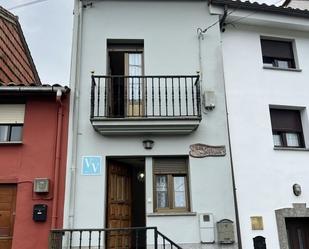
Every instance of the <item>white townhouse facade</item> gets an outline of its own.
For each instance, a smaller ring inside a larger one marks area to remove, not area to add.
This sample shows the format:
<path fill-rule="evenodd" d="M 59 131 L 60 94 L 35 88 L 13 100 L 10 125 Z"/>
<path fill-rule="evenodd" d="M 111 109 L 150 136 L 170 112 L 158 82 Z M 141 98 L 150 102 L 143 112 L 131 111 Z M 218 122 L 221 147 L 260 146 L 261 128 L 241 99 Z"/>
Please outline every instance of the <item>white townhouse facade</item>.
<path fill-rule="evenodd" d="M 64 236 L 62 240 L 54 233 L 56 240 L 55 248 L 142 248 L 164 248 L 171 245 L 177 248 L 238 248 L 233 183 L 227 123 L 221 49 L 220 16 L 210 14 L 207 2 L 195 0 L 181 1 L 98 1 L 75 0 L 71 79 L 71 105 L 68 160 L 65 203 Z"/>
<path fill-rule="evenodd" d="M 309 12 L 300 10 L 238 1 L 212 0 L 211 11 L 215 15 L 221 12 L 221 17 L 225 16 L 222 32 L 222 41 L 224 72 L 226 90 L 228 118 L 232 152 L 233 167 L 235 174 L 235 183 L 241 235 L 242 248 L 247 249 L 261 248 L 282 249 L 309 249 L 309 170 L 308 166 L 309 158 L 309 121 L 308 117 L 309 99 L 309 62 L 308 58 L 309 48 Z"/>

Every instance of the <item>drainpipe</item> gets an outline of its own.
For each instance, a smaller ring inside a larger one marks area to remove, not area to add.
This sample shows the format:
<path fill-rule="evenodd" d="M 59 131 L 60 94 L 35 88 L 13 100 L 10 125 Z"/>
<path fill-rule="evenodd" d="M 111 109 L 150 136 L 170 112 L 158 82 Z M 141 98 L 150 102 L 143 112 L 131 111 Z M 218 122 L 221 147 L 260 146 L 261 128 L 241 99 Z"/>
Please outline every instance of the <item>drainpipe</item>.
<path fill-rule="evenodd" d="M 81 0 L 75 0 L 74 7 L 74 22 L 73 33 L 72 50 L 71 54 L 72 56 L 71 65 L 70 86 L 72 90 L 70 105 L 69 131 L 67 163 L 67 169 L 65 201 L 65 206 L 64 227 L 69 229 L 74 228 L 75 214 L 76 185 L 77 156 L 78 135 L 79 119 L 79 112 L 80 98 L 79 89 L 80 83 L 81 55 L 82 23 L 82 12 L 83 8 Z"/>
<path fill-rule="evenodd" d="M 57 228 L 58 210 L 58 202 L 59 182 L 60 161 L 61 155 L 61 139 L 62 131 L 63 111 L 63 107 L 61 99 L 62 95 L 62 91 L 58 90 L 56 94 L 56 100 L 58 109 L 57 122 L 56 146 L 55 162 L 54 177 L 54 184 L 53 193 L 54 199 L 53 197 L 52 218 L 52 223 L 51 228 L 53 229 Z"/>
<path fill-rule="evenodd" d="M 230 129 L 229 120 L 228 105 L 227 101 L 226 84 L 225 79 L 224 64 L 222 41 L 222 35 L 221 37 L 221 50 L 220 48 L 221 54 L 221 61 L 223 70 L 224 90 L 225 109 L 226 115 L 227 130 L 228 138 L 229 151 L 230 161 L 231 170 L 232 182 L 233 191 L 234 207 L 235 211 L 236 227 L 237 233 L 238 249 L 242 249 L 242 244 L 240 226 L 239 216 L 239 212 L 237 198 L 237 190 L 235 180 L 235 175 L 233 162 L 232 149 L 231 142 Z"/>

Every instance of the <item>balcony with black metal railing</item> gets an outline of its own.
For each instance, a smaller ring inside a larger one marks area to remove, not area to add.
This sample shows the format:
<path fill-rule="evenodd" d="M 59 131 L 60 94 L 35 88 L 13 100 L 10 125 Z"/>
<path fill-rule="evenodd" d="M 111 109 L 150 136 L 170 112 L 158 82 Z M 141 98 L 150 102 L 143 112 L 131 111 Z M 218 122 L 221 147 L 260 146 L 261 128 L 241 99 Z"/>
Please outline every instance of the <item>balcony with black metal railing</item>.
<path fill-rule="evenodd" d="M 95 130 L 104 135 L 154 134 L 188 134 L 197 128 L 201 120 L 200 86 L 199 75 L 155 76 L 104 76 L 92 75 L 91 94 L 91 103 L 90 120 Z"/>

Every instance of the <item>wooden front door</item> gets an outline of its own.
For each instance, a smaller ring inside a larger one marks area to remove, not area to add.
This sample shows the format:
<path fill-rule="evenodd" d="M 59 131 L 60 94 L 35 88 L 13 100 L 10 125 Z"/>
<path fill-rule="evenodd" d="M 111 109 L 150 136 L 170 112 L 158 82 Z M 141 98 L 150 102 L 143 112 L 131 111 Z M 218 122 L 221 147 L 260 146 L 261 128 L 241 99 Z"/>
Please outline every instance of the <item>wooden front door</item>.
<path fill-rule="evenodd" d="M 3 249 L 11 249 L 13 232 L 14 220 L 15 215 L 16 197 L 16 186 L 14 185 L 0 185 L 0 248 Z"/>
<path fill-rule="evenodd" d="M 129 167 L 118 162 L 110 161 L 108 165 L 108 186 L 107 209 L 107 228 L 126 228 L 131 227 L 131 208 L 132 210 L 131 201 L 131 173 Z M 122 231 L 120 232 L 117 231 L 107 234 L 107 249 L 120 249 L 131 248 L 131 235 L 129 231 Z"/>
<path fill-rule="evenodd" d="M 292 249 L 309 249 L 309 218 L 287 218 L 286 221 L 287 235 L 288 233 L 289 248 Z"/>

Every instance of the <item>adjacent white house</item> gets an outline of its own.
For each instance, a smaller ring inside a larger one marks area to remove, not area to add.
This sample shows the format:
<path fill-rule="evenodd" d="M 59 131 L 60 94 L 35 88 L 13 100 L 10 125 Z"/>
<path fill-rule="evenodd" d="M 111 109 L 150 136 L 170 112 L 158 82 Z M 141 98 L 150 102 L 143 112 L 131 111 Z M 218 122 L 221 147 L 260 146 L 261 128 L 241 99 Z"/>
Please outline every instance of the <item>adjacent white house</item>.
<path fill-rule="evenodd" d="M 210 15 L 208 2 L 199 0 L 177 1 L 84 1 L 76 0 L 74 12 L 74 31 L 71 78 L 71 108 L 64 226 L 67 230 L 61 248 L 68 248 L 84 246 L 96 248 L 104 246 L 108 248 L 145 248 L 146 244 L 155 248 L 173 245 L 177 248 L 238 248 L 233 183 L 227 123 L 221 48 L 220 15 Z"/>
<path fill-rule="evenodd" d="M 211 10 L 215 15 L 221 12 L 220 16 L 225 18 L 222 27 L 222 41 L 224 72 L 226 91 L 228 116 L 236 190 L 241 236 L 242 248 L 247 249 L 260 248 L 283 249 L 304 249 L 309 248 L 308 240 L 309 236 L 309 183 L 308 179 L 309 143 L 309 123 L 308 116 L 309 100 L 308 96 L 309 90 L 309 62 L 308 58 L 309 48 L 309 12 L 300 10 L 238 1 L 212 0 Z"/>

